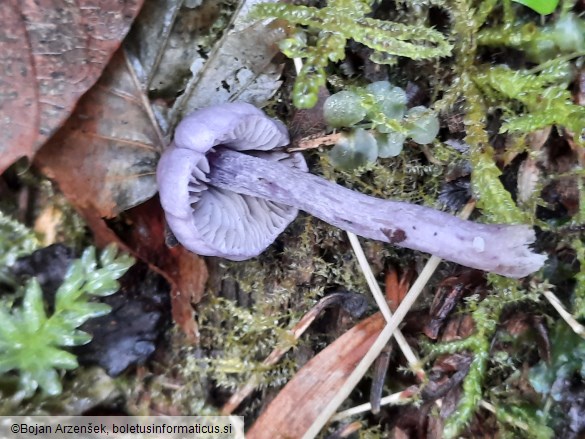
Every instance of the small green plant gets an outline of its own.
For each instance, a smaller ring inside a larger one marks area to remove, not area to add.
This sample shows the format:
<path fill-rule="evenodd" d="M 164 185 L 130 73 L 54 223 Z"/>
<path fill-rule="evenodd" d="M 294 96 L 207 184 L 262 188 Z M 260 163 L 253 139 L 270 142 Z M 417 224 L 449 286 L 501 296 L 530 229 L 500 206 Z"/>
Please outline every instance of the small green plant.
<path fill-rule="evenodd" d="M 350 128 L 364 121 L 371 131 L 356 127 L 343 135 L 329 153 L 329 158 L 335 167 L 342 170 L 350 170 L 373 163 L 377 157 L 386 158 L 399 155 L 407 138 L 411 138 L 415 143 L 426 144 L 433 141 L 439 130 L 439 122 L 436 114 L 422 105 L 407 110 L 407 99 L 405 91 L 387 81 L 377 81 L 363 88 L 355 88 L 338 92 L 327 98 L 323 108 L 325 121 L 331 126 L 338 128 Z"/>
<path fill-rule="evenodd" d="M 581 319 L 585 317 L 585 246 L 581 240 L 576 239 L 571 243 L 576 252 L 576 256 L 580 264 L 579 272 L 575 276 L 576 283 L 574 293 L 573 313 L 577 319 Z"/>
<path fill-rule="evenodd" d="M 253 11 L 253 15 L 258 18 L 277 18 L 282 19 L 297 27 L 291 37 L 282 41 L 280 48 L 285 55 L 291 58 L 302 58 L 304 63 L 295 83 L 293 91 L 293 103 L 299 108 L 311 108 L 316 104 L 319 88 L 325 85 L 326 79 L 325 69 L 329 62 L 336 62 L 345 59 L 345 47 L 348 40 L 352 39 L 374 50 L 371 59 L 378 63 L 392 63 L 397 55 L 417 60 L 450 55 L 451 46 L 440 32 L 420 25 L 408 25 L 366 17 L 371 11 L 370 2 L 366 0 L 329 0 L 327 6 L 323 8 L 290 5 L 281 3 L 267 4 L 259 4 Z M 299 27 L 307 27 L 309 32 Z"/>
<path fill-rule="evenodd" d="M 273 315 L 266 315 L 258 310 L 248 309 L 240 307 L 232 301 L 221 298 L 214 298 L 211 303 L 206 306 L 201 315 L 202 324 L 201 329 L 204 337 L 211 336 L 210 342 L 218 354 L 212 358 L 194 360 L 198 365 L 206 370 L 206 374 L 214 379 L 221 387 L 234 389 L 255 375 L 259 377 L 259 387 L 263 388 L 277 385 L 285 382 L 290 373 L 292 367 L 290 363 L 280 363 L 275 366 L 268 366 L 262 363 L 271 348 L 279 344 L 284 347 L 288 343 L 297 344 L 283 327 L 284 314 L 278 318 Z M 221 317 L 222 323 L 225 327 L 222 333 L 217 332 L 214 328 L 217 323 L 208 321 L 208 317 L 217 318 Z M 209 341 L 204 340 L 204 345 Z"/>
<path fill-rule="evenodd" d="M 494 99 L 501 103 L 506 102 L 510 108 L 518 108 L 517 112 L 508 111 L 500 132 L 523 133 L 529 133 L 548 126 L 554 125 L 567 128 L 575 134 L 575 141 L 584 145 L 585 125 L 585 107 L 573 103 L 571 93 L 567 88 L 572 78 L 570 64 L 566 61 L 561 59 L 547 62 L 539 66 L 537 71 L 518 70 L 514 71 L 504 66 L 497 66 L 488 68 L 482 71 L 475 77 L 475 81 L 484 92 L 488 99 Z"/>
<path fill-rule="evenodd" d="M 508 437 L 516 439 L 522 437 L 533 439 L 550 439 L 554 437 L 554 432 L 545 422 L 546 418 L 542 412 L 536 410 L 532 407 L 524 404 L 518 405 L 503 405 L 495 406 L 495 413 L 496 417 L 505 428 L 500 431 L 498 436 L 503 438 Z"/>
<path fill-rule="evenodd" d="M 0 374 L 18 371 L 19 386 L 26 396 L 32 396 L 39 386 L 46 394 L 53 395 L 59 394 L 62 390 L 58 369 L 75 369 L 78 364 L 75 356 L 62 347 L 86 344 L 91 340 L 91 336 L 77 328 L 89 319 L 107 314 L 110 310 L 109 305 L 89 301 L 94 296 L 102 297 L 115 293 L 119 287 L 117 280 L 124 274 L 133 263 L 133 259 L 127 255 L 116 256 L 117 252 L 115 246 L 109 246 L 100 254 L 99 263 L 96 259 L 95 248 L 91 247 L 85 250 L 80 259 L 73 262 L 55 296 L 54 310 L 48 314 L 38 280 L 33 278 L 26 284 L 21 306 L 9 308 L 7 302 L 0 303 Z"/>
<path fill-rule="evenodd" d="M 484 46 L 509 46 L 524 51 L 531 61 L 539 63 L 557 58 L 559 54 L 565 55 L 582 54 L 585 49 L 585 21 L 572 12 L 562 12 L 560 18 L 543 27 L 538 27 L 532 22 L 525 23 L 515 20 L 511 11 L 509 16 L 502 25 L 490 27 L 482 30 L 478 33 L 478 44 Z M 515 22 L 513 26 L 509 24 Z"/>
<path fill-rule="evenodd" d="M 490 346 L 502 312 L 507 305 L 527 300 L 538 300 L 538 290 L 527 291 L 522 289 L 518 281 L 495 275 L 487 275 L 493 292 L 479 302 L 475 296 L 468 301 L 468 306 L 475 325 L 475 332 L 467 338 L 451 342 L 437 344 L 430 348 L 430 355 L 435 356 L 443 354 L 450 354 L 466 350 L 473 353 L 473 360 L 470 366 L 469 371 L 463 382 L 463 392 L 457 407 L 451 416 L 446 420 L 443 434 L 445 438 L 457 438 L 465 426 L 469 423 L 483 396 L 483 386 L 490 359 Z"/>

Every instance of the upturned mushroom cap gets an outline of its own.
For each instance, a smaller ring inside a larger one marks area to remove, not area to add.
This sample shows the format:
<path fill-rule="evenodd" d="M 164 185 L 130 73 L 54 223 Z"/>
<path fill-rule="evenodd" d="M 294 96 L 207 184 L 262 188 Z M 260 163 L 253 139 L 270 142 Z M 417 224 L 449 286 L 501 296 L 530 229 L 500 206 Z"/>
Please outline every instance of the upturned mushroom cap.
<path fill-rule="evenodd" d="M 298 214 L 298 209 L 274 202 L 225 190 L 208 185 L 209 164 L 206 153 L 215 147 L 224 147 L 239 151 L 248 151 L 252 155 L 281 162 L 306 172 L 307 168 L 303 155 L 272 151 L 289 143 L 288 131 L 281 122 L 268 118 L 262 111 L 247 103 L 228 103 L 195 111 L 182 120 L 176 130 L 173 142 L 162 155 L 157 170 L 157 178 L 161 202 L 168 224 L 178 241 L 189 250 L 201 255 L 218 256 L 237 261 L 254 257 L 264 251 Z"/>

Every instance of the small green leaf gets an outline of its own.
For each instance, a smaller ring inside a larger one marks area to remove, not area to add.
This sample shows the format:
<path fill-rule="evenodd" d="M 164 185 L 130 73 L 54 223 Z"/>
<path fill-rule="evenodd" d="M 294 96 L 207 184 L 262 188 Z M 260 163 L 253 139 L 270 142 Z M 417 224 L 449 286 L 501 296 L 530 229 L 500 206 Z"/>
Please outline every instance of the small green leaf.
<path fill-rule="evenodd" d="M 75 355 L 61 349 L 56 348 L 52 347 L 47 347 L 43 351 L 43 355 L 48 363 L 50 363 L 53 367 L 63 369 L 73 369 L 78 367 L 78 363 Z"/>
<path fill-rule="evenodd" d="M 512 0 L 517 3 L 521 4 L 530 8 L 536 12 L 542 15 L 547 15 L 553 13 L 558 5 L 559 0 Z"/>
<path fill-rule="evenodd" d="M 377 142 L 378 150 L 378 156 L 381 158 L 385 158 L 394 157 L 399 155 L 403 148 L 406 135 L 396 132 L 390 132 L 386 134 L 384 133 L 378 133 L 375 137 Z"/>
<path fill-rule="evenodd" d="M 373 95 L 375 107 L 368 111 L 368 117 L 372 118 L 375 117 L 375 112 L 380 110 L 388 119 L 402 119 L 406 111 L 407 97 L 405 92 L 402 88 L 393 86 L 389 81 L 379 81 L 369 84 L 366 88 L 367 91 Z"/>
<path fill-rule="evenodd" d="M 81 265 L 86 272 L 90 272 L 96 269 L 97 265 L 95 250 L 95 247 L 88 247 L 83 253 L 81 257 Z M 102 253 L 102 259 L 104 257 Z M 111 256 L 115 256 L 115 254 Z M 102 263 L 103 266 L 103 260 Z"/>
<path fill-rule="evenodd" d="M 323 107 L 323 114 L 326 121 L 331 127 L 350 127 L 363 120 L 366 115 L 366 110 L 362 107 L 360 97 L 355 93 L 348 91 L 342 91 L 329 96 L 326 100 Z"/>
<path fill-rule="evenodd" d="M 73 262 L 66 275 L 63 283 L 56 292 L 55 299 L 55 307 L 56 311 L 60 310 L 66 307 L 68 302 L 69 303 L 76 300 L 83 294 L 82 286 L 85 281 L 85 271 L 80 260 Z"/>
<path fill-rule="evenodd" d="M 332 164 L 337 168 L 341 170 L 352 170 L 374 162 L 378 156 L 378 152 L 376 140 L 372 134 L 362 129 L 356 129 L 340 139 L 333 148 L 329 151 L 329 158 Z"/>
<path fill-rule="evenodd" d="M 33 332 L 38 331 L 46 320 L 46 316 L 44 306 L 40 285 L 36 279 L 31 279 L 26 288 L 26 293 L 23 302 L 23 317 L 26 321 L 28 326 L 28 331 Z"/>
<path fill-rule="evenodd" d="M 0 358 L 0 373 L 3 373 L 8 372 L 15 369 L 19 367 L 20 363 L 16 357 L 12 356 L 5 356 L 4 358 Z M 0 348 L 0 352 L 4 350 Z"/>
<path fill-rule="evenodd" d="M 70 328 L 74 328 L 79 326 L 86 322 L 87 320 L 105 315 L 111 311 L 111 307 L 109 305 L 95 302 L 77 302 L 69 306 L 67 310 L 62 313 L 62 321 Z"/>
<path fill-rule="evenodd" d="M 118 252 L 118 249 L 116 245 L 112 243 L 104 248 L 101 253 L 99 258 L 101 266 L 104 267 L 109 266 L 115 259 Z"/>
<path fill-rule="evenodd" d="M 437 115 L 430 110 L 423 106 L 418 106 L 410 109 L 407 113 L 407 119 L 406 126 L 408 130 L 408 136 L 415 142 L 419 144 L 427 144 L 432 142 L 436 137 L 439 131 L 439 121 Z"/>
<path fill-rule="evenodd" d="M 17 335 L 18 329 L 9 313 L 4 310 L 0 308 L 0 342 L 3 340 L 9 340 L 13 338 L 16 333 Z"/>
<path fill-rule="evenodd" d="M 51 368 L 38 368 L 30 371 L 30 380 L 36 382 L 43 390 L 47 394 L 52 396 L 60 394 L 62 390 L 62 387 L 59 376 L 55 370 Z"/>

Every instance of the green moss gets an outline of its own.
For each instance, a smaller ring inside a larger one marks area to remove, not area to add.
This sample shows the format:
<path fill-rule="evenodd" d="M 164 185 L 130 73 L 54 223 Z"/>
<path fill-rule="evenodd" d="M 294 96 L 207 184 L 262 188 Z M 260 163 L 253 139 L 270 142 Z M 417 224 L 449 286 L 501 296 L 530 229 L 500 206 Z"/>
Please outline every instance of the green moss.
<path fill-rule="evenodd" d="M 442 34 L 431 28 L 418 24 L 411 25 L 374 19 L 366 16 L 371 11 L 370 2 L 362 0 L 329 0 L 326 7 L 319 8 L 278 3 L 274 4 L 260 4 L 254 8 L 253 15 L 258 18 L 277 18 L 285 20 L 292 26 L 300 30 L 292 37 L 281 42 L 281 49 L 285 55 L 291 58 L 300 58 L 304 60 L 304 64 L 297 77 L 293 91 L 293 103 L 299 108 L 311 108 L 317 103 L 318 89 L 325 85 L 327 75 L 325 69 L 330 62 L 336 62 L 345 59 L 345 47 L 348 40 L 352 39 L 374 50 L 371 59 L 378 63 L 393 62 L 395 55 L 418 60 L 450 55 L 451 46 Z M 309 45 L 310 38 L 300 26 L 307 27 L 311 33 L 318 34 L 313 45 Z"/>
<path fill-rule="evenodd" d="M 0 375 L 13 371 L 18 372 L 20 390 L 27 396 L 32 396 L 39 386 L 47 395 L 55 395 L 61 393 L 61 384 L 58 369 L 75 369 L 78 365 L 75 356 L 62 347 L 86 344 L 91 340 L 91 335 L 76 329 L 88 320 L 108 313 L 110 309 L 108 305 L 88 301 L 93 296 L 105 296 L 115 293 L 119 287 L 117 279 L 122 276 L 133 263 L 133 259 L 127 256 L 116 257 L 115 247 L 109 247 L 102 252 L 98 262 L 94 248 L 88 248 L 79 259 L 72 264 L 55 295 L 54 311 L 49 315 L 45 309 L 41 288 L 37 280 L 33 278 L 25 285 L 22 306 L 11 308 L 6 299 L 0 305 Z"/>
<path fill-rule="evenodd" d="M 573 304 L 573 313 L 577 319 L 583 319 L 585 316 L 585 246 L 581 240 L 573 240 L 572 245 L 576 252 L 576 255 L 580 265 L 579 271 L 575 276 L 576 283 L 573 296 L 574 297 Z"/>
<path fill-rule="evenodd" d="M 504 437 L 516 438 L 520 437 L 530 439 L 549 439 L 554 437 L 554 431 L 546 425 L 546 420 L 542 413 L 537 411 L 534 407 L 525 404 L 521 405 L 500 405 L 496 406 L 496 417 L 503 427 L 501 433 L 507 435 Z"/>
<path fill-rule="evenodd" d="M 8 284 L 14 287 L 16 286 L 8 269 L 14 264 L 19 257 L 30 254 L 39 247 L 39 243 L 34 233 L 23 225 L 5 215 L 0 210 L 0 283 Z"/>
<path fill-rule="evenodd" d="M 477 297 L 472 297 L 467 304 L 467 309 L 471 314 L 475 327 L 474 333 L 466 339 L 452 342 L 438 344 L 430 347 L 430 355 L 434 357 L 441 354 L 450 354 L 464 350 L 469 351 L 473 354 L 473 359 L 468 373 L 463 382 L 463 391 L 455 412 L 446 420 L 443 433 L 446 438 L 458 437 L 464 428 L 470 421 L 484 395 L 484 383 L 489 366 L 491 354 L 490 349 L 492 339 L 502 312 L 506 306 L 522 301 L 530 300 L 534 301 L 538 300 L 538 290 L 527 291 L 522 288 L 518 281 L 495 275 L 488 275 L 492 293 L 488 295 L 480 302 Z"/>

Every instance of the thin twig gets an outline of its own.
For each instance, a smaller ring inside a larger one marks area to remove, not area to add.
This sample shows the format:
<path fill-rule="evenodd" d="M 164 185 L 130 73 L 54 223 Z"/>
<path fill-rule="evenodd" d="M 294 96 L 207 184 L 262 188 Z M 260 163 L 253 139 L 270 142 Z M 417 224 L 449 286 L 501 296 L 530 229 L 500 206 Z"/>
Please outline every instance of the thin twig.
<path fill-rule="evenodd" d="M 576 334 L 585 339 L 585 327 L 578 322 L 564 307 L 556 295 L 550 291 L 546 290 L 542 293 L 560 315 Z"/>

